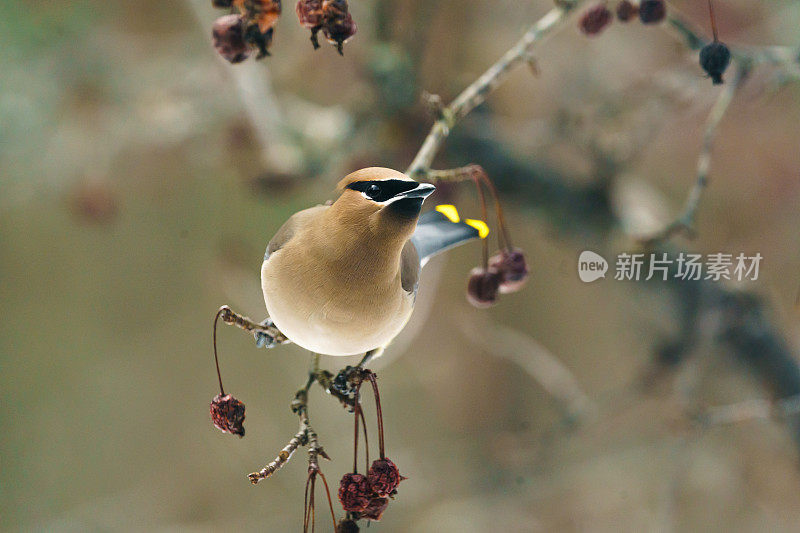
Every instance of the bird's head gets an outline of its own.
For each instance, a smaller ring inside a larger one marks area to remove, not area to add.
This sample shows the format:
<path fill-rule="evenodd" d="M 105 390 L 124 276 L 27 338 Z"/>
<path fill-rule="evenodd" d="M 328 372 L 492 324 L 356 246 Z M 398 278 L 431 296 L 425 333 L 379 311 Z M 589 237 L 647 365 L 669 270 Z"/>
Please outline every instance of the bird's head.
<path fill-rule="evenodd" d="M 416 182 L 403 173 L 387 168 L 371 167 L 359 170 L 348 175 L 338 183 L 338 189 L 343 192 L 334 204 L 336 212 L 342 219 L 357 224 L 369 224 L 374 228 L 409 237 L 413 232 L 424 201 L 436 188 L 430 184 Z"/>

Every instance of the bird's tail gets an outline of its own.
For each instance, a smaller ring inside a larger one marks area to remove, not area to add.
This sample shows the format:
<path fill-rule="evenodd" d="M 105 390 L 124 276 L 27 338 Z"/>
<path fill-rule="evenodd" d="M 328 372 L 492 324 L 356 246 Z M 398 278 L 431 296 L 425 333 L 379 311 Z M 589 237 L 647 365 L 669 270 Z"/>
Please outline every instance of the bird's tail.
<path fill-rule="evenodd" d="M 422 266 L 430 259 L 439 253 L 471 240 L 486 237 L 489 231 L 488 227 L 484 221 L 469 219 L 461 221 L 457 211 L 453 205 L 439 205 L 435 210 L 424 213 L 419 219 L 416 230 L 411 239 L 418 253 Z"/>

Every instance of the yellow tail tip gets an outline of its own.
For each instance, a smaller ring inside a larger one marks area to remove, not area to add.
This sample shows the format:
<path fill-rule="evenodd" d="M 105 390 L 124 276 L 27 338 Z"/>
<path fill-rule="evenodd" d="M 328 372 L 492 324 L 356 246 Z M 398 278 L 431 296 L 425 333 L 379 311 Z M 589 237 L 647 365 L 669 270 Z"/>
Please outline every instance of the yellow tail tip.
<path fill-rule="evenodd" d="M 436 206 L 435 210 L 441 213 L 448 218 L 451 222 L 456 223 L 460 222 L 460 217 L 456 208 L 454 205 L 447 204 L 444 204 Z"/>
<path fill-rule="evenodd" d="M 473 219 L 466 219 L 464 222 L 469 225 L 478 230 L 480 239 L 483 239 L 487 237 L 490 231 L 488 225 L 484 221 Z"/>

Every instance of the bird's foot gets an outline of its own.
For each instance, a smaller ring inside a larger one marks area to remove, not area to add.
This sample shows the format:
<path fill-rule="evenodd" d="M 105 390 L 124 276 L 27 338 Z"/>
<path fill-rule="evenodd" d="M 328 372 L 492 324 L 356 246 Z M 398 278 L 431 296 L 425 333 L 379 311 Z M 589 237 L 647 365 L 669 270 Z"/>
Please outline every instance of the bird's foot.
<path fill-rule="evenodd" d="M 272 348 L 281 343 L 273 336 L 263 331 L 255 331 L 253 334 L 258 348 Z M 274 322 L 269 317 L 260 323 L 260 324 L 269 328 L 275 328 Z"/>
<path fill-rule="evenodd" d="M 346 397 L 353 398 L 356 391 L 366 375 L 370 371 L 360 366 L 354 366 L 348 365 L 337 374 L 333 379 L 331 387 L 333 390 Z"/>

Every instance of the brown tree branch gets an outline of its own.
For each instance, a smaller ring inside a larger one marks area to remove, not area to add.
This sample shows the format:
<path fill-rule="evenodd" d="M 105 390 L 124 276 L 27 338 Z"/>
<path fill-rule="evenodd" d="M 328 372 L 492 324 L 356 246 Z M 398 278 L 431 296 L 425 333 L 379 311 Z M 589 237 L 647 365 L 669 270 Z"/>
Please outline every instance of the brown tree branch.
<path fill-rule="evenodd" d="M 414 179 L 424 178 L 429 170 L 438 151 L 456 123 L 484 101 L 488 95 L 505 81 L 512 70 L 518 66 L 529 64 L 533 47 L 556 29 L 560 28 L 568 18 L 569 13 L 586 0 L 560 0 L 555 7 L 530 27 L 520 40 L 477 79 L 459 94 L 451 104 L 442 108 L 438 117 L 411 164 L 405 172 Z"/>

